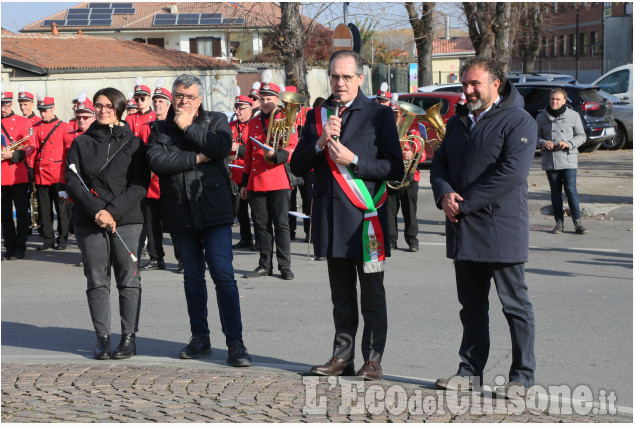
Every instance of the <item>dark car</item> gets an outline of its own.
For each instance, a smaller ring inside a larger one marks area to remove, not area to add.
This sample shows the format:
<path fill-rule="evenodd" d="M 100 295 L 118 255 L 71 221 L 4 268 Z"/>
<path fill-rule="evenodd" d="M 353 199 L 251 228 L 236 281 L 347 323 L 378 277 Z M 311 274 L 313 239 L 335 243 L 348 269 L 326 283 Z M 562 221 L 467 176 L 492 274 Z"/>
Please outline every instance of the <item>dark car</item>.
<path fill-rule="evenodd" d="M 597 86 L 582 84 L 571 84 L 551 81 L 553 82 L 538 82 L 519 84 L 515 84 L 516 88 L 524 98 L 525 108 L 534 118 L 549 105 L 549 94 L 551 90 L 557 87 L 564 89 L 567 94 L 567 103 L 580 114 L 587 137 L 587 141 L 579 147 L 579 151 L 595 151 L 601 146 L 603 142 L 616 136 L 616 124 L 613 115 L 611 102 L 601 95 Z"/>
<path fill-rule="evenodd" d="M 411 103 L 427 111 L 436 104 L 441 103 L 442 105 L 439 112 L 444 124 L 455 114 L 455 107 L 461 100 L 461 93 L 451 92 L 428 92 L 426 93 L 418 92 L 416 93 L 405 93 L 399 94 L 399 100 Z M 438 138 L 436 131 L 431 126 L 428 122 L 424 122 L 427 132 L 428 139 L 430 140 Z M 426 162 L 430 162 L 433 156 L 433 152 L 429 145 L 425 143 L 426 158 Z"/>

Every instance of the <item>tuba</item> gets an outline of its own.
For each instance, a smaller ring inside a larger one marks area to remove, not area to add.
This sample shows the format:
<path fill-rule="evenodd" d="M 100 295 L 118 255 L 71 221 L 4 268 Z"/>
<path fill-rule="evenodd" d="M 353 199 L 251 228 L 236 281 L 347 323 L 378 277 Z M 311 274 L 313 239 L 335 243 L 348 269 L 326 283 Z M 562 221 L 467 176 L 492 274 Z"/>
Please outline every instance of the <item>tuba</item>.
<path fill-rule="evenodd" d="M 423 153 L 424 141 L 422 137 L 413 135 L 407 136 L 408 131 L 414 121 L 419 117 L 425 115 L 425 111 L 417 106 L 403 101 L 398 101 L 397 105 L 399 108 L 399 114 L 396 121 L 402 153 L 409 150 L 413 152 L 413 157 L 409 160 L 404 159 L 404 164 L 405 172 L 401 181 L 391 181 L 387 182 L 387 186 L 394 190 L 402 189 L 408 186 L 411 178 L 417 170 L 418 165 Z"/>
<path fill-rule="evenodd" d="M 439 148 L 442 141 L 445 135 L 446 130 L 446 126 L 441 116 L 440 111 L 442 105 L 441 101 L 428 109 L 425 113 L 421 118 L 422 121 L 428 122 L 435 131 L 436 131 L 437 137 L 436 139 L 428 140 L 428 142 L 432 150 L 435 151 Z"/>
<path fill-rule="evenodd" d="M 291 135 L 294 130 L 297 115 L 302 105 L 306 103 L 308 99 L 304 95 L 293 92 L 283 92 L 279 96 L 285 106 L 282 107 L 276 106 L 271 115 L 271 120 L 268 127 L 265 144 L 270 147 L 275 151 L 281 150 L 288 147 Z M 282 116 L 279 118 L 275 118 L 278 110 L 282 110 Z"/>

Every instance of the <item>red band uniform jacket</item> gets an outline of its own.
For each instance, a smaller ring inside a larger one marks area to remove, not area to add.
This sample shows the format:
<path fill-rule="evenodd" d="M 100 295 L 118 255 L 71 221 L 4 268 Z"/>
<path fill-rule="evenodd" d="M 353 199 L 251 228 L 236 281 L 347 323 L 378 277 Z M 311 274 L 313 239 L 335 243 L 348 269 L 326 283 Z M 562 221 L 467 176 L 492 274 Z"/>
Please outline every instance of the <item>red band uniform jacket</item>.
<path fill-rule="evenodd" d="M 238 142 L 239 146 L 237 152 L 231 152 L 230 156 L 236 155 L 236 159 L 230 163 L 244 168 L 244 160 L 246 152 L 246 146 L 248 143 L 252 143 L 249 139 L 249 121 L 241 124 L 238 120 L 230 122 L 230 126 L 232 133 L 232 142 Z M 229 171 L 231 179 L 238 185 L 240 186 L 242 182 L 243 169 L 230 167 Z"/>
<path fill-rule="evenodd" d="M 1 186 L 25 183 L 29 182 L 26 166 L 24 161 L 28 148 L 14 152 L 11 159 L 3 160 L 1 164 Z M 3 128 L 2 132 L 5 136 L 7 144 L 11 144 L 20 140 L 25 137 L 29 136 L 29 130 L 31 127 L 31 122 L 26 118 L 12 113 L 7 117 L 1 120 Z M 30 146 L 31 151 L 33 147 L 33 137 L 31 137 Z"/>
<path fill-rule="evenodd" d="M 33 155 L 32 154 L 35 185 L 50 185 L 60 183 L 61 176 L 65 168 L 65 155 L 68 150 L 65 146 L 64 137 L 72 129 L 67 123 L 61 122 L 59 126 L 53 130 L 60 121 L 56 116 L 52 121 L 48 122 L 40 121 L 34 128 L 35 144 L 34 142 L 35 151 Z M 51 134 L 47 141 L 42 146 L 42 144 L 50 132 Z"/>
<path fill-rule="evenodd" d="M 154 173 L 152 173 L 150 183 L 146 197 L 152 199 L 160 199 L 160 192 L 159 177 Z M 141 127 L 140 134 L 137 136 L 141 138 L 145 145 L 147 145 L 152 128 L 156 122 L 156 120 L 145 122 Z"/>
<path fill-rule="evenodd" d="M 246 145 L 246 149 L 242 184 L 250 191 L 262 192 L 287 189 L 291 189 L 284 164 L 289 161 L 292 154 L 298 142 L 297 129 L 294 124 L 288 147 L 275 153 L 272 159 L 275 163 L 271 164 L 265 161 L 262 148 L 250 140 Z M 251 119 L 249 123 L 249 136 L 254 138 L 265 145 L 266 135 L 262 123 L 263 119 L 268 127 L 270 120 L 260 115 Z M 282 114 L 280 111 L 275 117 L 280 118 Z"/>
<path fill-rule="evenodd" d="M 131 115 L 127 115 L 125 119 L 128 124 L 136 137 L 141 137 L 142 132 L 145 123 L 151 122 L 156 120 L 156 113 L 151 109 L 144 113 L 138 112 Z"/>

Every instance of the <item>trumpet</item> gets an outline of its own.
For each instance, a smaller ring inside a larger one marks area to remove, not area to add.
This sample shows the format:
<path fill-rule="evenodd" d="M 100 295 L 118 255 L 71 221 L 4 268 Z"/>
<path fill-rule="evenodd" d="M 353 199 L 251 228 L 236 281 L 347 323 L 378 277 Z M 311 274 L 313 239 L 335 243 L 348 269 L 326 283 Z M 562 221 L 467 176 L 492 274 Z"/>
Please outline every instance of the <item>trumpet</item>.
<path fill-rule="evenodd" d="M 10 151 L 13 152 L 20 150 L 29 144 L 29 140 L 30 138 L 33 134 L 33 129 L 29 127 L 29 136 L 27 136 L 21 139 L 2 149 L 2 152 Z"/>
<path fill-rule="evenodd" d="M 293 92 L 285 92 L 279 95 L 284 105 L 283 107 L 277 106 L 273 110 L 266 137 L 265 144 L 271 147 L 275 151 L 281 150 L 288 147 L 295 124 L 297 115 L 302 105 L 306 103 L 308 99 L 304 95 Z M 275 118 L 278 110 L 282 110 L 282 117 L 278 119 Z"/>
<path fill-rule="evenodd" d="M 405 188 L 409 186 L 411 178 L 416 171 L 423 153 L 424 139 L 419 136 L 413 135 L 407 136 L 408 131 L 413 122 L 421 116 L 425 115 L 425 111 L 415 105 L 401 101 L 396 101 L 399 108 L 399 114 L 397 118 L 397 124 L 402 153 L 408 151 L 412 151 L 413 155 L 409 160 L 404 159 L 404 166 L 405 172 L 401 181 L 391 181 L 387 182 L 387 186 L 393 190 L 397 190 Z"/>

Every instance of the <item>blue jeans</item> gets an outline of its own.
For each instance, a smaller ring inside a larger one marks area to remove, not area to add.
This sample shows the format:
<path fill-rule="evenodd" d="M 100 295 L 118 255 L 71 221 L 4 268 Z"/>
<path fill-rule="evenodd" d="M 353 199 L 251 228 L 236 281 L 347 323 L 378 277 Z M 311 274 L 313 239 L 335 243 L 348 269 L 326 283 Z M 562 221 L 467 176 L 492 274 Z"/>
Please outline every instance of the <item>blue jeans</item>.
<path fill-rule="evenodd" d="M 228 346 L 236 342 L 242 342 L 242 326 L 238 288 L 234 278 L 231 227 L 227 225 L 205 229 L 200 231 L 189 229 L 171 233 L 172 242 L 179 251 L 184 270 L 184 283 L 185 293 L 192 334 L 208 337 L 210 333 L 207 318 L 208 313 L 207 308 L 208 295 L 205 279 L 205 264 L 209 267 L 210 274 L 215 285 L 217 303 L 220 317 L 222 331 L 226 338 L 226 342 Z"/>
<path fill-rule="evenodd" d="M 564 169 L 560 170 L 552 170 L 546 171 L 551 190 L 551 199 L 554 216 L 556 221 L 563 221 L 564 217 L 562 194 L 563 185 L 565 191 L 573 220 L 580 220 L 580 214 L 579 201 L 576 184 L 577 169 Z"/>

